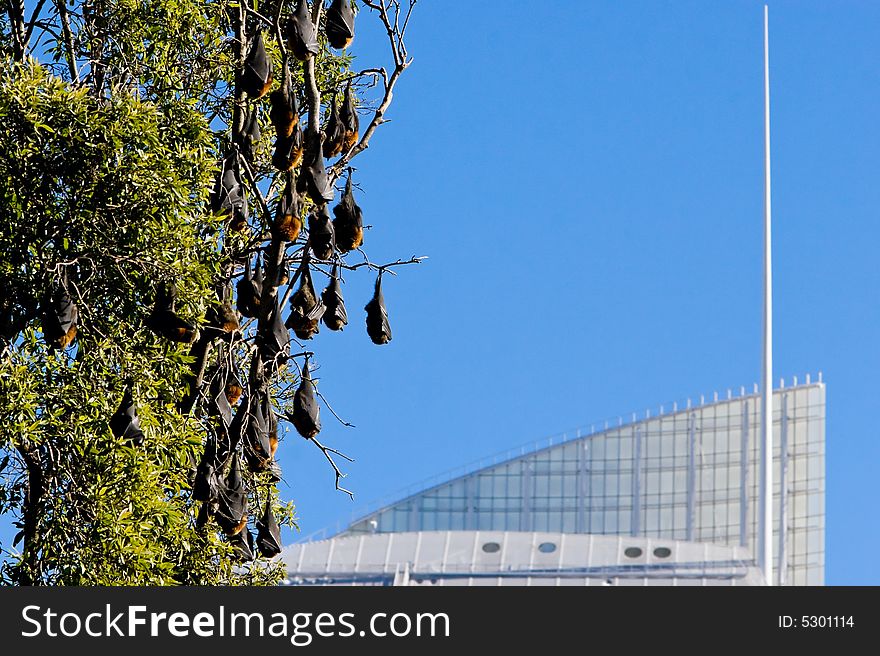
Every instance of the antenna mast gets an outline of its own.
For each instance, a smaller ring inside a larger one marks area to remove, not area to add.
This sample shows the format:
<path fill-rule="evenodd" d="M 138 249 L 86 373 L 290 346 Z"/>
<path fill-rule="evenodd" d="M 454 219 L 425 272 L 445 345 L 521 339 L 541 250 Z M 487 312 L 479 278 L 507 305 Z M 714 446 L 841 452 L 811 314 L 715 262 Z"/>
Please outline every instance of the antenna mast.
<path fill-rule="evenodd" d="M 764 9 L 764 160 L 765 170 L 764 220 L 764 277 L 763 337 L 762 390 L 762 431 L 760 491 L 759 561 L 767 585 L 773 585 L 772 535 L 773 465 L 773 429 L 772 376 L 772 278 L 771 255 L 771 188 L 770 165 L 770 96 L 769 63 L 768 8 L 765 4 Z"/>

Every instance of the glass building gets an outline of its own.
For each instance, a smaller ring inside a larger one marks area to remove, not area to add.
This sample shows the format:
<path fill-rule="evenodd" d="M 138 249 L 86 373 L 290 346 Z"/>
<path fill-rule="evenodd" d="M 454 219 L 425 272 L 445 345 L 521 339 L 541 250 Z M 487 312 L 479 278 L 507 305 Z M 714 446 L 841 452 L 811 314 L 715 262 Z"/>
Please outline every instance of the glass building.
<path fill-rule="evenodd" d="M 638 418 L 525 453 L 424 489 L 360 517 L 333 539 L 386 533 L 475 532 L 611 536 L 705 544 L 736 549 L 736 554 L 757 554 L 761 401 L 759 394 L 731 396 L 725 399 L 672 408 L 670 412 Z M 774 390 L 773 544 L 775 584 L 820 585 L 824 583 L 825 385 L 808 379 L 805 384 Z"/>

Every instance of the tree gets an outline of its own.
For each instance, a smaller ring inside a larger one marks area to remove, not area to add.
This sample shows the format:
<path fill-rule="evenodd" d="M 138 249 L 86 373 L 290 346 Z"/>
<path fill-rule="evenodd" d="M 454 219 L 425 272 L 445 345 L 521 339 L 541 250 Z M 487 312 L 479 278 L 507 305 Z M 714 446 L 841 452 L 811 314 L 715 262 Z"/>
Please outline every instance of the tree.
<path fill-rule="evenodd" d="M 18 584 L 265 584 L 280 578 L 277 525 L 294 525 L 293 506 L 278 499 L 275 454 L 280 426 L 289 424 L 318 447 L 341 480 L 337 451 L 320 442 L 319 394 L 310 373 L 317 358 L 305 345 L 318 328 L 341 329 L 347 320 L 340 284 L 343 272 L 374 271 L 377 293 L 367 306 L 367 332 L 377 345 L 391 338 L 381 287 L 382 273 L 420 257 L 378 265 L 367 258 L 350 162 L 368 146 L 391 103 L 396 82 L 411 63 L 403 39 L 415 1 L 365 0 L 358 15 L 350 1 L 270 0 L 250 6 L 209 0 L 39 1 L 28 16 L 22 0 L 8 0 L 0 17 L 0 120 L 0 254 L 0 513 L 12 513 L 20 529 L 0 578 Z M 357 23 L 377 19 L 386 33 L 394 67 L 357 70 L 348 47 Z"/>

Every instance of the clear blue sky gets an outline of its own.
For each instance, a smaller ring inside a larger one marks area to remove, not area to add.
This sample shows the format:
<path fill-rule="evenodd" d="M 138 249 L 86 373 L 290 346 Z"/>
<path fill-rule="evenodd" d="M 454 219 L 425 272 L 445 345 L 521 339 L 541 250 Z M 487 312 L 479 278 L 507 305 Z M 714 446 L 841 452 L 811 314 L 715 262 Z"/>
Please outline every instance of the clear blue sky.
<path fill-rule="evenodd" d="M 368 281 L 352 278 L 344 288 L 352 323 L 341 336 L 324 330 L 314 341 L 322 363 L 320 389 L 357 429 L 342 429 L 327 416 L 323 438 L 358 459 L 346 467 L 357 501 L 333 492 L 333 477 L 314 448 L 292 434 L 281 448 L 289 496 L 297 502 L 304 535 L 342 519 L 374 499 L 448 469 L 543 436 L 636 410 L 756 382 L 760 372 L 763 163 L 762 1 L 599 2 L 495 0 L 480 3 L 420 2 L 412 22 L 410 50 L 416 61 L 401 82 L 388 123 L 358 163 L 368 232 L 366 247 L 375 261 L 425 254 L 431 260 L 387 280 L 386 293 L 395 339 L 386 347 L 372 347 L 362 329 Z M 827 583 L 880 585 L 880 566 L 869 556 L 880 539 L 875 469 L 880 457 L 875 384 L 879 372 L 880 206 L 880 3 L 872 1 L 770 1 L 772 84 L 775 313 L 775 380 L 822 371 L 827 385 Z M 362 33 L 361 53 L 373 35 Z"/>
<path fill-rule="evenodd" d="M 357 458 L 345 467 L 356 502 L 333 490 L 333 475 L 316 448 L 290 433 L 280 448 L 286 483 L 281 494 L 297 502 L 303 535 L 344 520 L 368 503 L 435 474 L 544 436 L 626 413 L 756 382 L 760 373 L 762 171 L 762 2 L 743 0 L 578 2 L 517 0 L 458 3 L 422 0 L 412 20 L 409 47 L 416 61 L 399 85 L 389 119 L 357 162 L 366 222 L 373 225 L 364 245 L 375 262 L 426 254 L 430 260 L 386 279 L 385 291 L 395 337 L 388 346 L 374 347 L 364 333 L 362 308 L 370 293 L 368 276 L 351 276 L 344 289 L 351 323 L 341 335 L 324 330 L 313 341 L 321 365 L 319 389 L 356 429 L 341 428 L 325 410 L 323 440 Z M 880 540 L 875 468 L 880 458 L 875 381 L 879 367 L 880 128 L 880 3 L 873 1 L 770 0 L 771 29 L 776 380 L 822 371 L 827 385 L 827 584 L 880 584 L 880 566 L 871 556 Z M 362 18 L 355 47 L 363 67 L 374 67 L 384 45 Z"/>

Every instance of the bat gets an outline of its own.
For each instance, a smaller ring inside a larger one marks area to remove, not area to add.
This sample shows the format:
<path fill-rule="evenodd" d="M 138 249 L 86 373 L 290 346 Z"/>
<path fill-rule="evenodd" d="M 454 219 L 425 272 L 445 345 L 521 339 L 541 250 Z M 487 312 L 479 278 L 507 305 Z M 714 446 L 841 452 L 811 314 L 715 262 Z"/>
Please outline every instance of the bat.
<path fill-rule="evenodd" d="M 328 9 L 326 15 L 326 35 L 331 46 L 336 49 L 342 49 L 348 47 L 354 39 L 354 20 L 355 16 L 351 4 L 350 0 L 334 0 Z"/>
<path fill-rule="evenodd" d="M 229 544 L 234 548 L 237 558 L 242 562 L 254 560 L 253 547 L 253 535 L 246 529 L 240 531 L 229 538 Z"/>
<path fill-rule="evenodd" d="M 340 282 L 337 273 L 337 266 L 335 263 L 331 273 L 331 278 L 328 285 L 321 294 L 321 298 L 326 308 L 323 318 L 325 325 L 331 330 L 335 331 L 342 330 L 347 323 L 347 314 L 340 286 Z"/>
<path fill-rule="evenodd" d="M 240 85 L 249 98 L 258 99 L 267 93 L 273 82 L 271 61 L 266 51 L 261 31 L 257 30 L 244 64 L 244 69 L 240 77 Z"/>
<path fill-rule="evenodd" d="M 281 317 L 281 309 L 278 305 L 276 299 L 276 304 L 273 310 L 269 324 L 261 335 L 262 352 L 266 362 L 275 362 L 279 355 L 284 355 L 291 339 L 284 324 Z"/>
<path fill-rule="evenodd" d="M 261 555 L 267 558 L 271 558 L 281 553 L 282 547 L 280 533 L 280 529 L 272 512 L 271 507 L 271 502 L 267 501 L 262 519 L 258 519 L 256 523 L 257 531 L 256 545 Z"/>
<path fill-rule="evenodd" d="M 284 192 L 277 204 L 275 218 L 272 227 L 274 234 L 285 241 L 295 241 L 298 237 L 302 227 L 301 210 L 301 201 L 291 180 L 289 178 Z"/>
<path fill-rule="evenodd" d="M 299 126 L 299 108 L 296 94 L 293 88 L 287 63 L 285 60 L 283 78 L 281 86 L 270 94 L 270 120 L 276 131 L 276 137 L 279 139 L 291 136 L 295 126 Z"/>
<path fill-rule="evenodd" d="M 345 136 L 345 129 L 340 120 L 339 112 L 334 94 L 334 97 L 331 102 L 331 108 L 329 113 L 329 117 L 325 125 L 324 131 L 323 152 L 324 158 L 331 158 L 341 153 Z"/>
<path fill-rule="evenodd" d="M 211 407 L 212 413 L 216 412 L 223 422 L 225 426 L 229 426 L 232 420 L 232 408 L 226 393 L 225 375 L 224 377 L 225 370 L 221 367 L 215 371 L 211 381 L 210 390 Z"/>
<path fill-rule="evenodd" d="M 291 311 L 285 325 L 294 331 L 297 337 L 307 341 L 319 332 L 319 324 L 325 310 L 324 305 L 316 296 L 308 264 L 308 259 L 304 258 L 301 267 L 300 282 L 299 287 L 290 300 Z"/>
<path fill-rule="evenodd" d="M 130 383 L 126 388 L 120 405 L 113 416 L 112 414 L 109 423 L 112 432 L 115 437 L 119 439 L 125 439 L 137 446 L 143 445 L 144 439 L 144 434 L 141 429 L 139 419 L 137 415 L 133 399 Z"/>
<path fill-rule="evenodd" d="M 250 408 L 250 399 L 246 396 L 242 401 L 229 427 L 224 440 L 218 443 L 217 454 L 216 460 L 218 469 L 222 468 L 225 464 L 230 456 L 237 448 L 242 439 L 245 427 L 245 421 L 249 418 Z"/>
<path fill-rule="evenodd" d="M 43 306 L 42 330 L 45 339 L 50 348 L 66 348 L 73 342 L 77 335 L 79 314 L 77 307 L 64 288 L 60 285 L 55 285 L 51 292 L 46 296 Z"/>
<path fill-rule="evenodd" d="M 269 414 L 269 439 L 270 455 L 272 459 L 274 459 L 278 446 L 279 441 L 278 434 L 278 426 L 277 417 L 273 410 Z"/>
<path fill-rule="evenodd" d="M 243 392 L 243 386 L 233 363 L 231 367 L 225 366 L 221 369 L 226 373 L 225 379 L 224 392 L 228 403 L 232 406 L 236 404 L 240 398 Z"/>
<path fill-rule="evenodd" d="M 249 214 L 247 199 L 241 181 L 237 155 L 234 149 L 224 158 L 211 195 L 211 211 L 230 217 L 229 226 L 231 230 L 240 231 L 246 227 Z"/>
<path fill-rule="evenodd" d="M 339 204 L 335 206 L 333 210 L 335 218 L 333 224 L 336 240 L 336 246 L 342 254 L 360 247 L 363 243 L 363 220 L 361 208 L 356 203 L 352 191 L 351 173 L 349 175 L 345 190 Z"/>
<path fill-rule="evenodd" d="M 236 287 L 237 295 L 236 307 L 241 314 L 246 317 L 256 317 L 259 313 L 260 308 L 263 283 L 263 276 L 261 262 L 258 254 L 252 274 L 249 258 L 245 264 L 244 277 L 238 282 Z"/>
<path fill-rule="evenodd" d="M 206 322 L 209 327 L 223 333 L 231 333 L 239 329 L 239 321 L 228 299 L 219 303 L 210 305 L 206 313 Z"/>
<path fill-rule="evenodd" d="M 342 151 L 348 151 L 357 143 L 359 136 L 359 120 L 353 98 L 351 87 L 351 81 L 349 81 L 346 90 L 344 101 L 340 109 L 340 122 L 343 128 L 344 132 L 342 143 Z"/>
<path fill-rule="evenodd" d="M 278 268 L 278 279 L 277 284 L 279 287 L 285 285 L 289 282 L 290 259 L 286 255 L 282 257 L 282 260 Z"/>
<path fill-rule="evenodd" d="M 334 226 L 330 219 L 329 212 L 325 203 L 324 205 L 316 206 L 308 216 L 309 244 L 313 254 L 317 259 L 328 260 L 333 256 L 335 245 L 336 247 Z"/>
<path fill-rule="evenodd" d="M 310 149 L 308 160 L 304 164 L 297 179 L 297 191 L 301 193 L 307 192 L 315 205 L 320 206 L 333 201 L 334 191 L 332 184 L 327 175 L 322 154 L 322 145 L 319 137 L 314 149 Z"/>
<path fill-rule="evenodd" d="M 268 395 L 264 391 L 252 411 L 245 435 L 245 452 L 250 470 L 256 472 L 263 471 L 267 468 L 272 457 L 271 452 L 270 438 L 272 419 L 274 415 Z"/>
<path fill-rule="evenodd" d="M 242 478 L 239 457 L 236 452 L 232 458 L 230 469 L 219 493 L 219 500 L 216 518 L 220 527 L 228 537 L 235 535 L 244 529 L 247 523 L 247 497 Z"/>
<path fill-rule="evenodd" d="M 388 316 L 381 287 L 382 271 L 380 271 L 375 284 L 374 294 L 372 298 L 365 307 L 367 313 L 366 322 L 367 332 L 373 343 L 379 345 L 386 344 L 391 341 L 392 337 Z"/>
<path fill-rule="evenodd" d="M 196 528 L 200 530 L 206 526 L 210 519 L 212 514 L 209 503 L 202 503 L 199 510 L 196 521 Z"/>
<path fill-rule="evenodd" d="M 300 125 L 297 119 L 290 135 L 286 136 L 277 136 L 272 158 L 272 163 L 275 168 L 283 172 L 289 171 L 298 166 L 302 163 L 304 150 L 303 145 L 303 133 Z"/>
<path fill-rule="evenodd" d="M 298 60 L 305 61 L 318 53 L 319 49 L 316 30 L 308 11 L 308 4 L 306 0 L 299 0 L 298 4 L 287 25 L 287 36 L 290 49 Z"/>
<path fill-rule="evenodd" d="M 300 383 L 294 397 L 293 413 L 288 413 L 288 418 L 301 436 L 307 439 L 315 437 L 321 431 L 320 410 L 315 395 L 315 389 L 309 370 L 308 358 L 307 357 L 303 367 Z"/>
<path fill-rule="evenodd" d="M 156 334 L 171 341 L 182 343 L 191 343 L 195 340 L 196 334 L 195 327 L 178 316 L 174 311 L 175 299 L 174 289 L 169 287 L 166 283 L 161 283 L 157 291 L 154 308 L 145 320 L 145 325 Z"/>
<path fill-rule="evenodd" d="M 241 151 L 243 156 L 249 163 L 253 164 L 256 158 L 256 150 L 262 138 L 262 134 L 259 125 L 259 113 L 256 105 L 253 110 L 248 113 L 245 121 L 244 128 L 241 138 Z"/>
<path fill-rule="evenodd" d="M 217 475 L 217 446 L 215 437 L 209 437 L 206 442 L 201 460 L 197 467 L 192 489 L 193 500 L 205 502 L 213 501 L 219 498 L 220 482 Z"/>

